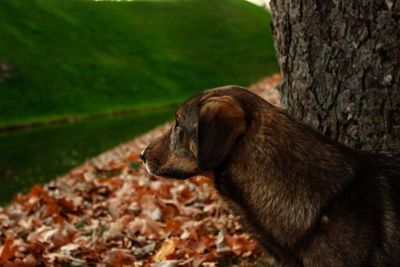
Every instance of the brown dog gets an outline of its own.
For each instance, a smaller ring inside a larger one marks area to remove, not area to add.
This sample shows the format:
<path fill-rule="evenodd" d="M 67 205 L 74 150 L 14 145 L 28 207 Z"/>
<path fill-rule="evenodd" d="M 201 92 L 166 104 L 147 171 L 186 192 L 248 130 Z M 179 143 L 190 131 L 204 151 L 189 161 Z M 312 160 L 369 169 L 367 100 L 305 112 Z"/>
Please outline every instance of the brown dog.
<path fill-rule="evenodd" d="M 400 154 L 370 153 L 352 150 L 323 136 L 304 125 L 293 120 L 287 115 L 256 95 L 244 89 L 231 86 L 206 91 L 190 99 L 178 109 L 175 122 L 168 132 L 150 145 L 141 155 L 149 172 L 155 175 L 183 179 L 206 172 L 211 172 L 218 191 L 261 245 L 283 266 L 400 266 Z"/>

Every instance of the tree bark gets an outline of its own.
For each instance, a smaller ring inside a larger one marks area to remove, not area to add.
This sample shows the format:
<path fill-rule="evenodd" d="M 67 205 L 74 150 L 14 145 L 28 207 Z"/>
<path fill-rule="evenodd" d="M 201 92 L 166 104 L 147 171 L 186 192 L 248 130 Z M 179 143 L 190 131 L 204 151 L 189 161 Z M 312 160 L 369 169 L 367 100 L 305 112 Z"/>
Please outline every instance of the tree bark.
<path fill-rule="evenodd" d="M 273 16 L 272 27 L 282 78 L 281 91 L 283 107 L 295 118 L 302 121 L 326 135 L 354 148 L 363 149 L 400 149 L 400 0 L 272 0 L 270 5 Z"/>

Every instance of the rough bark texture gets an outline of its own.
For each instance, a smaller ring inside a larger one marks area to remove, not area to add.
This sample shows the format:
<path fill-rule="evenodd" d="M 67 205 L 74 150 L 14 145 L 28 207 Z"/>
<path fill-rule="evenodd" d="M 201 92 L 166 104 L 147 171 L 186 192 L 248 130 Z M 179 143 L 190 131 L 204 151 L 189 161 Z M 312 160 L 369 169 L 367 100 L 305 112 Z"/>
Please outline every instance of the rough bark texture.
<path fill-rule="evenodd" d="M 298 0 L 294 1 L 284 0 L 272 0 L 270 4 L 273 16 L 272 26 L 282 77 L 281 92 L 283 106 L 291 115 L 327 135 L 354 148 L 369 149 L 400 149 L 400 0 Z"/>

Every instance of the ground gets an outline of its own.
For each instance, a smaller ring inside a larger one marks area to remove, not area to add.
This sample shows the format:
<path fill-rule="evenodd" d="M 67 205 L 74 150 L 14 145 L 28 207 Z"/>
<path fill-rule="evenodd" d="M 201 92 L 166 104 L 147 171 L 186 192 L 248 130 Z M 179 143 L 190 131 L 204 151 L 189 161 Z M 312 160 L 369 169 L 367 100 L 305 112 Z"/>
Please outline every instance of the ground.
<path fill-rule="evenodd" d="M 218 197 L 211 180 L 205 177 L 193 177 L 184 181 L 162 179 L 149 176 L 138 157 L 139 152 L 152 140 L 164 132 L 169 127 L 167 123 L 130 142 L 105 153 L 89 161 L 82 166 L 73 170 L 67 175 L 59 178 L 43 186 L 35 185 L 27 195 L 18 194 L 8 206 L 0 209 L 0 266 L 68 265 L 73 266 L 201 266 L 268 266 L 271 259 L 263 253 L 258 245 L 240 225 Z M 252 86 L 252 90 L 266 98 L 272 103 L 279 105 L 279 95 L 275 87 L 280 79 L 276 74 Z"/>

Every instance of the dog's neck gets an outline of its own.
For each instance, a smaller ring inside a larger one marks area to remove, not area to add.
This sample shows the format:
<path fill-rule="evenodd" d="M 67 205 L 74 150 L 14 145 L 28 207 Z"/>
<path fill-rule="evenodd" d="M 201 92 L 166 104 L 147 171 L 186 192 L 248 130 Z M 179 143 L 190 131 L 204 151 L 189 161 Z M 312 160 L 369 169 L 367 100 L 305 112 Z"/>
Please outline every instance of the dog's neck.
<path fill-rule="evenodd" d="M 251 223 L 266 227 L 265 231 L 272 234 L 275 239 L 289 247 L 295 244 L 308 233 L 322 216 L 321 211 L 334 198 L 337 193 L 349 183 L 354 175 L 354 170 L 357 164 L 356 159 L 352 159 L 354 151 L 332 143 L 323 137 L 304 126 L 295 122 L 286 115 L 268 105 L 265 110 L 260 110 L 254 113 L 251 124 L 242 141 L 237 144 L 236 150 L 241 154 L 233 153 L 228 163 L 219 172 L 224 178 L 220 180 L 219 190 L 232 204 L 239 215 L 243 215 L 243 208 Z M 230 188 L 225 188 L 228 183 Z M 223 181 L 227 178 L 231 181 Z"/>

